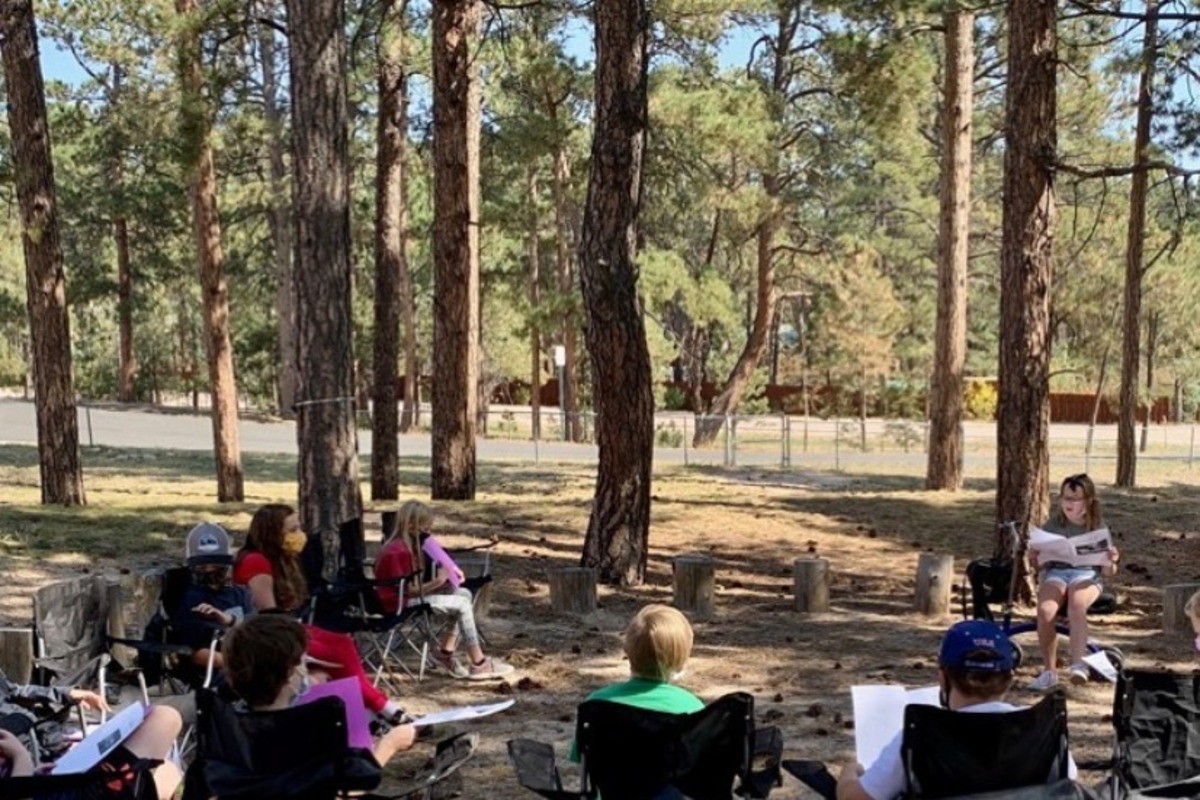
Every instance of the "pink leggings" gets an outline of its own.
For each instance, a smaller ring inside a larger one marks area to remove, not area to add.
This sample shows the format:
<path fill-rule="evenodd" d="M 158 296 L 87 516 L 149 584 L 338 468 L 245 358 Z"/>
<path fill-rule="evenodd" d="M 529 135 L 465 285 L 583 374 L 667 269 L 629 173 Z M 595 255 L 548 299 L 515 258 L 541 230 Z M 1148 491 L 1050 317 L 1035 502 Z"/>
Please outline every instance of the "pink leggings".
<path fill-rule="evenodd" d="M 329 667 L 330 678 L 335 679 L 353 677 L 357 679 L 360 685 L 365 706 L 371 711 L 378 712 L 382 710 L 388 700 L 385 694 L 377 689 L 366 676 L 355 642 L 349 635 L 327 631 L 311 625 L 304 625 L 308 638 L 307 654 L 316 659 L 341 665 L 336 669 Z"/>

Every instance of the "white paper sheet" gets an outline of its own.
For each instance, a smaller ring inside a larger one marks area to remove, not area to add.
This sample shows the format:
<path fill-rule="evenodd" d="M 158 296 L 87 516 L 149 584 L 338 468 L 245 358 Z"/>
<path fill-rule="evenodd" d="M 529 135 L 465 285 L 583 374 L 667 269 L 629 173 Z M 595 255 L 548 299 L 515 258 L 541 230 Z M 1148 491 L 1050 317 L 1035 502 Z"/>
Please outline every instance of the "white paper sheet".
<path fill-rule="evenodd" d="M 499 703 L 454 708 L 428 714 L 413 720 L 412 724 L 417 727 L 450 722 L 472 720 L 488 716 L 507 709 L 514 705 L 515 700 L 510 699 Z"/>
<path fill-rule="evenodd" d="M 133 733 L 145 718 L 148 708 L 139 702 L 133 704 L 112 716 L 103 724 L 96 728 L 55 762 L 51 770 L 52 774 L 72 774 L 85 772 L 98 764 L 106 756 Z"/>
<path fill-rule="evenodd" d="M 1111 683 L 1116 683 L 1118 678 L 1118 674 L 1117 670 L 1103 651 L 1098 651 L 1082 658 L 1083 662 L 1089 666 Z"/>
<path fill-rule="evenodd" d="M 851 687 L 855 729 L 856 760 L 865 768 L 869 768 L 879 756 L 884 747 L 903 729 L 904 708 L 910 704 L 939 705 L 939 691 L 937 685 L 909 690 L 899 685 L 862 685 Z"/>
<path fill-rule="evenodd" d="M 1043 564 L 1053 561 L 1066 563 L 1076 566 L 1099 567 L 1107 566 L 1110 562 L 1108 551 L 1112 546 L 1112 537 L 1109 529 L 1103 528 L 1073 537 L 1066 537 L 1034 527 L 1030 529 L 1029 542 L 1030 547 L 1037 551 L 1039 563 Z"/>

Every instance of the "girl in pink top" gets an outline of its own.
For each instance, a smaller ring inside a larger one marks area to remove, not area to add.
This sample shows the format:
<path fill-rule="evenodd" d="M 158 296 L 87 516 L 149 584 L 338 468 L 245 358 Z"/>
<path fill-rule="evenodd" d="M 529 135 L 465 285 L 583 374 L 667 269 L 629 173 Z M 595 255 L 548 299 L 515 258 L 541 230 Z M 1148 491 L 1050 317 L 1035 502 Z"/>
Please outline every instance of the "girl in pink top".
<path fill-rule="evenodd" d="M 404 503 L 399 512 L 397 530 L 385 544 L 375 563 L 375 578 L 381 580 L 406 578 L 404 599 L 393 587 L 380 587 L 378 593 L 386 611 L 394 614 L 407 604 L 422 603 L 453 616 L 456 624 L 442 638 L 439 651 L 430 655 L 433 664 L 453 677 L 474 680 L 489 680 L 511 674 L 515 668 L 498 659 L 483 654 L 474 618 L 471 592 L 462 586 L 463 574 L 432 536 L 432 512 L 423 504 L 414 500 Z M 460 665 L 454 654 L 460 639 L 470 660 L 469 666 Z M 426 572 L 427 561 L 432 569 Z"/>

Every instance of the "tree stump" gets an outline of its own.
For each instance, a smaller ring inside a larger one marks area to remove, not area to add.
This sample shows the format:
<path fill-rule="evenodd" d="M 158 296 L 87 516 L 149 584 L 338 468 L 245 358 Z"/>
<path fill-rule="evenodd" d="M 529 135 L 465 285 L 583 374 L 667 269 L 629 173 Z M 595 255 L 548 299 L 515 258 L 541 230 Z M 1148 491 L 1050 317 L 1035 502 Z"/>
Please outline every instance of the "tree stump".
<path fill-rule="evenodd" d="M 932 616 L 946 615 L 950 609 L 951 587 L 953 580 L 954 557 L 950 554 L 919 553 L 915 598 L 915 606 L 920 613 Z"/>
<path fill-rule="evenodd" d="M 1189 635 L 1194 635 L 1190 617 L 1185 611 L 1185 606 L 1193 594 L 1200 590 L 1200 583 L 1169 584 L 1163 587 L 1163 631 L 1168 634 L 1175 633 L 1185 633 Z"/>
<path fill-rule="evenodd" d="M 829 610 L 829 563 L 827 559 L 819 558 L 798 558 L 794 563 L 794 596 L 795 610 L 799 612 L 825 612 Z"/>
<path fill-rule="evenodd" d="M 548 573 L 551 606 L 555 611 L 577 614 L 588 614 L 596 611 L 597 599 L 597 574 L 595 569 L 578 567 L 551 569 Z"/>
<path fill-rule="evenodd" d="M 17 684 L 26 684 L 31 681 L 34 658 L 33 633 L 31 628 L 0 628 L 0 669 L 10 682 Z"/>
<path fill-rule="evenodd" d="M 701 554 L 691 554 L 678 557 L 673 562 L 673 584 L 674 604 L 679 610 L 691 612 L 695 615 L 702 617 L 710 616 L 713 612 L 715 591 L 714 562 L 711 557 Z"/>

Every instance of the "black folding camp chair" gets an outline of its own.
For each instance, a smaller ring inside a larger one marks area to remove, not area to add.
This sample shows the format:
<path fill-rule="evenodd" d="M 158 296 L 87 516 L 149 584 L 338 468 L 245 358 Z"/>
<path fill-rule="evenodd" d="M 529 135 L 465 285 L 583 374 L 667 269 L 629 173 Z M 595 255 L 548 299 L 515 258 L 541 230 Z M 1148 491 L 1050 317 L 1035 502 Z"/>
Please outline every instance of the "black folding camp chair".
<path fill-rule="evenodd" d="M 909 705 L 905 710 L 904 731 L 901 749 L 907 784 L 907 796 L 913 800 L 933 800 L 1000 792 L 1010 798 L 1020 789 L 1029 797 L 1049 797 L 1074 796 L 1075 787 L 1067 781 L 1069 764 L 1065 694 L 1060 691 L 1051 693 L 1035 706 L 1011 712 L 987 713 L 964 713 L 927 705 Z"/>
<path fill-rule="evenodd" d="M 383 580 L 369 578 L 366 573 L 365 545 L 361 518 L 343 523 L 340 532 L 339 564 L 336 581 L 313 590 L 310 615 L 312 623 L 326 630 L 354 635 L 366 669 L 372 673 L 376 685 L 389 680 L 394 671 L 400 671 L 418 680 L 423 679 L 430 647 L 437 647 L 437 637 L 432 622 L 432 609 L 420 603 L 406 602 L 396 614 L 385 613 L 377 592 L 382 587 L 392 588 L 404 599 L 409 576 Z M 410 665 L 403 657 L 407 651 L 419 657 L 415 665 Z M 400 687 L 392 685 L 394 691 L 400 691 Z"/>
<path fill-rule="evenodd" d="M 1179 674 L 1163 671 L 1129 670 L 1120 673 L 1114 697 L 1113 722 L 1115 732 L 1113 768 L 1111 775 L 1111 797 L 1115 800 L 1134 798 L 1200 797 L 1200 741 L 1195 734 L 1200 728 L 1200 673 Z"/>
<path fill-rule="evenodd" d="M 108 649 L 108 624 L 111 605 L 111 590 L 107 582 L 98 575 L 53 583 L 37 589 L 33 597 L 35 653 L 34 682 L 42 685 L 95 686 L 104 691 L 107 666 L 111 659 Z"/>
<path fill-rule="evenodd" d="M 579 790 L 564 790 L 551 745 L 522 738 L 508 742 L 508 751 L 522 786 L 550 800 L 594 799 L 598 796 L 634 800 L 732 800 L 736 788 L 744 796 L 765 798 L 779 782 L 779 756 L 782 751 L 782 738 L 777 728 L 755 730 L 752 695 L 740 692 L 726 695 L 693 714 L 673 714 L 649 711 L 620 703 L 602 700 L 587 701 L 579 707 L 576 735 L 582 774 Z M 765 762 L 763 770 L 753 771 L 755 761 Z"/>
<path fill-rule="evenodd" d="M 473 735 L 459 735 L 439 743 L 435 755 L 416 772 L 394 786 L 392 794 L 370 794 L 382 781 L 382 770 L 369 751 L 350 746 L 344 704 L 340 698 L 328 697 L 277 711 L 243 711 L 211 691 L 198 692 L 198 753 L 188 770 L 184 795 L 223 800 L 331 800 L 352 795 L 363 800 L 430 800 L 437 786 L 450 777 L 473 755 L 478 739 Z"/>

